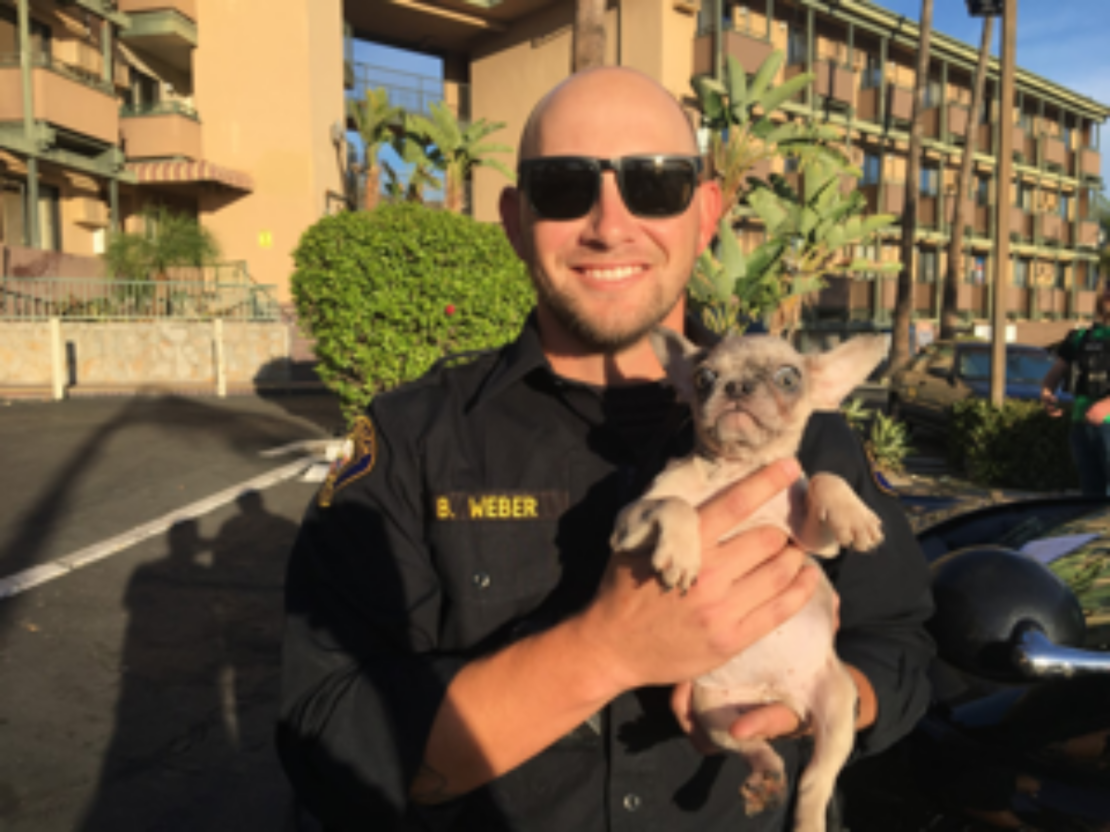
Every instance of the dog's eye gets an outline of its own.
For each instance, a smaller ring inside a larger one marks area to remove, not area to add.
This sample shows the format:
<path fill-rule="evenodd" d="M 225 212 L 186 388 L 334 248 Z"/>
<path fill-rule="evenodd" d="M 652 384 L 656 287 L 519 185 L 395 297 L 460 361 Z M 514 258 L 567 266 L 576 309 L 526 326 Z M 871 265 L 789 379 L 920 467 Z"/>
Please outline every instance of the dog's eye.
<path fill-rule="evenodd" d="M 697 369 L 694 374 L 694 384 L 697 390 L 704 392 L 712 387 L 718 378 L 717 372 L 707 367 L 703 366 Z"/>
<path fill-rule="evenodd" d="M 774 374 L 774 380 L 777 386 L 786 391 L 791 392 L 795 391 L 799 388 L 801 381 L 801 373 L 796 367 L 790 366 L 783 366 Z"/>

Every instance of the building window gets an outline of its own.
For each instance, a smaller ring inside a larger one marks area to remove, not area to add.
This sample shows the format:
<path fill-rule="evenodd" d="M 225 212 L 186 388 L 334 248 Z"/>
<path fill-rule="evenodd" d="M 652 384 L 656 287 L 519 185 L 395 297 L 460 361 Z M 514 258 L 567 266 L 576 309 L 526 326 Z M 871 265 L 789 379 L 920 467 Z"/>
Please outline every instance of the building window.
<path fill-rule="evenodd" d="M 1055 288 L 1060 289 L 1066 289 L 1068 285 L 1067 274 L 1067 264 L 1062 262 L 1057 262 L 1055 269 Z"/>
<path fill-rule="evenodd" d="M 19 182 L 0 180 L 0 243 L 12 246 L 22 246 L 26 244 L 26 222 L 23 184 Z"/>
<path fill-rule="evenodd" d="M 1030 263 L 1029 259 L 1019 258 L 1013 261 L 1013 286 L 1020 288 L 1024 288 L 1028 286 Z"/>
<path fill-rule="evenodd" d="M 984 285 L 986 281 L 986 257 L 981 255 L 967 257 L 968 269 L 966 276 L 966 282 L 978 286 Z"/>
<path fill-rule="evenodd" d="M 919 252 L 918 261 L 918 269 L 917 282 L 924 283 L 933 284 L 937 282 L 938 272 L 938 252 L 934 249 L 924 249 Z"/>
<path fill-rule="evenodd" d="M 1070 220 L 1070 205 L 1071 199 L 1069 195 L 1064 194 L 1060 194 L 1058 200 L 1058 214 L 1065 220 Z"/>
<path fill-rule="evenodd" d="M 800 161 L 798 157 L 789 155 L 784 157 L 783 163 L 784 174 L 793 174 L 799 172 Z"/>
<path fill-rule="evenodd" d="M 39 226 L 40 248 L 44 250 L 61 251 L 60 214 L 60 196 L 58 188 L 39 183 L 39 194 L 38 217 Z"/>
<path fill-rule="evenodd" d="M 1018 123 L 1021 128 L 1022 129 L 1027 132 L 1032 132 L 1033 128 L 1033 119 L 1032 114 L 1022 109 L 1019 113 Z"/>
<path fill-rule="evenodd" d="M 161 102 L 161 83 L 155 78 L 139 71 L 132 67 L 131 73 L 130 104 L 136 108 L 149 108 Z"/>
<path fill-rule="evenodd" d="M 865 151 L 864 156 L 862 170 L 862 177 L 860 183 L 863 186 L 879 184 L 881 172 L 881 155 L 870 151 Z"/>
<path fill-rule="evenodd" d="M 942 102 L 942 87 L 940 81 L 935 79 L 929 79 L 925 87 L 924 105 L 927 109 L 939 106 Z"/>
<path fill-rule="evenodd" d="M 880 87 L 882 79 L 882 68 L 879 56 L 867 54 L 865 67 L 861 81 L 861 89 L 867 89 Z"/>
<path fill-rule="evenodd" d="M 19 57 L 19 47 L 17 17 L 15 9 L 5 6 L 0 6 L 0 55 Z M 36 56 L 44 56 L 48 57 L 52 54 L 51 45 L 51 28 L 32 17 L 30 21 L 30 30 L 32 54 Z"/>
<path fill-rule="evenodd" d="M 920 177 L 920 195 L 926 197 L 936 197 L 939 192 L 939 184 L 940 172 L 938 168 L 926 167 L 922 167 Z"/>
<path fill-rule="evenodd" d="M 808 53 L 806 32 L 802 29 L 792 26 L 789 30 L 788 34 L 787 65 L 801 64 L 806 63 Z"/>
<path fill-rule="evenodd" d="M 1025 211 L 1029 211 L 1032 209 L 1033 197 L 1033 189 L 1031 185 L 1020 180 L 1016 185 L 1015 194 L 1016 198 L 1015 205 Z"/>
<path fill-rule="evenodd" d="M 1097 264 L 1088 262 L 1084 265 L 1085 275 L 1084 286 L 1086 290 L 1093 291 L 1098 288 L 1099 278 L 1099 273 Z"/>
<path fill-rule="evenodd" d="M 990 185 L 990 176 L 977 175 L 975 179 L 974 189 L 971 195 L 976 205 L 981 206 L 986 206 L 990 204 L 990 197 L 989 193 Z"/>
<path fill-rule="evenodd" d="M 1072 148 L 1072 128 L 1066 124 L 1061 126 L 1061 132 L 1060 137 L 1066 148 Z"/>

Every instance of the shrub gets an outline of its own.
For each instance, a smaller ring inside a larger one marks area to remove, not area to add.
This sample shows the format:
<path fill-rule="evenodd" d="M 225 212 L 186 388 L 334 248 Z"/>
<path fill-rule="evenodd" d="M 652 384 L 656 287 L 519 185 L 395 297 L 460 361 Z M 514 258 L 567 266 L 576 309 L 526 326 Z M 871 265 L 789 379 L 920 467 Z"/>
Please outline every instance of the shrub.
<path fill-rule="evenodd" d="M 904 468 L 905 459 L 914 450 L 909 441 L 908 429 L 904 423 L 877 411 L 869 411 L 860 398 L 852 398 L 843 404 L 840 410 L 851 428 L 859 435 L 869 456 L 878 468 L 887 472 L 901 472 Z"/>
<path fill-rule="evenodd" d="M 323 218 L 305 232 L 294 254 L 295 270 L 290 283 L 299 319 L 315 339 L 318 376 L 338 395 L 348 417 L 365 409 L 375 394 L 422 375 L 440 356 L 503 344 L 516 336 L 535 298 L 523 265 L 515 256 L 500 227 L 414 204 L 382 206 L 371 212 L 347 212 Z"/>
<path fill-rule="evenodd" d="M 956 470 L 964 470 L 972 481 L 985 485 L 1041 491 L 1063 490 L 1076 487 L 1079 481 L 1069 451 L 1069 416 L 1050 417 L 1039 403 L 1006 399 L 997 411 L 987 400 L 969 399 L 954 404 L 948 442 L 949 464 Z"/>

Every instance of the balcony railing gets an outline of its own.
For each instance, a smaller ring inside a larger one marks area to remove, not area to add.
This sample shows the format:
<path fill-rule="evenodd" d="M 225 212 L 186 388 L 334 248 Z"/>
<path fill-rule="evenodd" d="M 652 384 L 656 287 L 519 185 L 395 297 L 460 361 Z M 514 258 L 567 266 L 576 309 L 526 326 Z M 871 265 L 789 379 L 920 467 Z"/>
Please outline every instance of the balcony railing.
<path fill-rule="evenodd" d="M 364 99 L 368 90 L 385 89 L 388 93 L 391 106 L 399 106 L 412 113 L 429 114 L 431 103 L 445 103 L 459 120 L 468 121 L 471 116 L 469 84 L 446 81 L 441 78 L 420 75 L 368 64 L 356 62 L 352 66 L 354 87 L 348 93 L 355 99 Z"/>
<path fill-rule="evenodd" d="M 172 100 L 148 104 L 136 105 L 122 105 L 120 111 L 120 116 L 124 118 L 143 117 L 169 115 L 180 115 L 199 122 L 199 116 L 195 108 L 190 104 L 183 101 Z"/>
<path fill-rule="evenodd" d="M 1067 149 L 1063 141 L 1053 136 L 1045 135 L 1042 139 L 1043 143 L 1042 150 L 1044 163 L 1061 169 L 1065 169 L 1067 165 Z"/>
<path fill-rule="evenodd" d="M 31 67 L 36 68 L 44 68 L 76 82 L 110 96 L 114 96 L 115 92 L 112 81 L 105 81 L 100 73 L 75 64 L 70 64 L 55 57 L 48 53 L 39 51 L 31 54 Z M 19 68 L 21 64 L 21 56 L 19 52 L 0 53 L 0 69 L 11 68 Z"/>
<path fill-rule="evenodd" d="M 755 73 L 774 48 L 766 39 L 738 31 L 724 29 L 722 49 L 724 55 L 736 58 L 747 73 Z M 694 46 L 694 74 L 715 75 L 714 53 L 716 30 L 716 26 L 710 25 L 699 29 Z"/>

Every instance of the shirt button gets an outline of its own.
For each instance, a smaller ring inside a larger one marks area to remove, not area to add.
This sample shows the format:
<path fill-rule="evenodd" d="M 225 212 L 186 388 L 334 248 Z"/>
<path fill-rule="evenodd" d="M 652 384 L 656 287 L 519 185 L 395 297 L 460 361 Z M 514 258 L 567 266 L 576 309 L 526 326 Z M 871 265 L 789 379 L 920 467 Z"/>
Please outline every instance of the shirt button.
<path fill-rule="evenodd" d="M 635 812 L 641 807 L 642 803 L 641 797 L 637 794 L 633 793 L 628 793 L 623 799 L 623 804 L 625 809 L 630 812 Z"/>
<path fill-rule="evenodd" d="M 480 571 L 473 574 L 472 579 L 474 585 L 480 589 L 485 589 L 489 587 L 491 583 L 491 576 L 486 572 Z"/>

